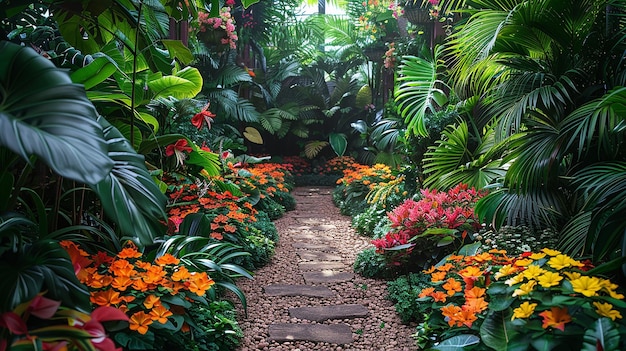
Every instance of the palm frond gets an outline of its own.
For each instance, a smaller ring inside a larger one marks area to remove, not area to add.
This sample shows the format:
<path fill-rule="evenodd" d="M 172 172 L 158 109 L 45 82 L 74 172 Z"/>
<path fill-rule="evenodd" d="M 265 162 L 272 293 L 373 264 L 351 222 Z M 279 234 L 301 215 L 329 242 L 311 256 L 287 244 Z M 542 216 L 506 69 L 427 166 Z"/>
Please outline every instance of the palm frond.
<path fill-rule="evenodd" d="M 400 113 L 405 119 L 407 126 L 407 130 L 417 135 L 428 136 L 424 120 L 426 112 L 434 112 L 437 108 L 436 101 L 440 102 L 444 99 L 447 99 L 445 93 L 442 88 L 446 87 L 445 83 L 437 78 L 437 70 L 440 64 L 438 60 L 440 50 L 436 50 L 432 61 L 413 56 L 404 56 L 399 67 L 399 76 L 396 80 L 400 83 L 395 92 L 395 101 L 397 102 Z"/>

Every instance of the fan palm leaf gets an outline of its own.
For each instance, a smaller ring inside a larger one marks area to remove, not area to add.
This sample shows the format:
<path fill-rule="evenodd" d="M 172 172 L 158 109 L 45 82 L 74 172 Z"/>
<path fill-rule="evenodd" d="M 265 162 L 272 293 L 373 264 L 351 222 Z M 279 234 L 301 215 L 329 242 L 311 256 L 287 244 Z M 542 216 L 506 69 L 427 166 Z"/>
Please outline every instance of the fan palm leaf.
<path fill-rule="evenodd" d="M 424 120 L 426 112 L 433 112 L 447 100 L 446 95 L 443 89 L 447 87 L 443 81 L 438 79 L 437 74 L 438 68 L 442 67 L 442 63 L 438 61 L 440 51 L 436 50 L 432 60 L 427 60 L 419 57 L 411 56 L 404 56 L 399 67 L 399 76 L 397 80 L 399 84 L 394 94 L 401 115 L 405 118 L 405 122 L 409 131 L 417 135 L 428 136 Z"/>

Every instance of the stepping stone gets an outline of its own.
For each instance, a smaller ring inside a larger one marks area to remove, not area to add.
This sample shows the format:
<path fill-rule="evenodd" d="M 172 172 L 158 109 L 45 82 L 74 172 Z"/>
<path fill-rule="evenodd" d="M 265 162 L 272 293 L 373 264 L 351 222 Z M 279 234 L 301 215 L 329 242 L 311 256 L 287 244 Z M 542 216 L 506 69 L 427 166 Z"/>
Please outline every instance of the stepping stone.
<path fill-rule="evenodd" d="M 335 261 L 322 261 L 318 262 L 299 262 L 299 269 L 303 271 L 315 271 L 326 270 L 339 269 L 346 268 L 346 265 L 341 262 Z"/>
<path fill-rule="evenodd" d="M 326 252 L 336 252 L 337 250 L 336 248 L 323 244 L 319 244 L 303 242 L 297 242 L 292 244 L 292 247 L 299 249 L 316 250 L 320 250 Z"/>
<path fill-rule="evenodd" d="M 346 324 L 335 324 L 331 325 L 313 324 L 271 324 L 269 327 L 269 335 L 268 340 L 280 342 L 300 340 L 316 342 L 323 342 L 335 344 L 347 344 L 353 342 L 351 328 Z"/>
<path fill-rule="evenodd" d="M 349 281 L 354 278 L 354 274 L 349 272 L 338 272 L 330 270 L 324 270 L 319 272 L 304 272 L 302 273 L 306 283 L 309 284 L 322 284 L 337 283 Z"/>
<path fill-rule="evenodd" d="M 336 294 L 326 286 L 295 285 L 270 285 L 265 287 L 264 286 L 264 291 L 267 295 L 272 296 L 296 296 L 319 297 L 331 297 Z"/>
<path fill-rule="evenodd" d="M 340 261 L 344 258 L 336 254 L 329 253 L 320 251 L 298 250 L 296 252 L 299 257 L 304 260 L 313 261 Z"/>
<path fill-rule="evenodd" d="M 362 317 L 366 317 L 368 314 L 368 310 L 365 306 L 358 304 L 341 304 L 343 305 L 320 306 L 301 307 L 289 308 L 289 315 L 294 318 L 310 320 L 319 322 L 332 319 L 349 319 Z"/>
<path fill-rule="evenodd" d="M 307 218 L 295 218 L 298 222 L 310 225 L 316 225 L 320 222 L 319 219 L 313 218 L 312 218 L 309 216 L 305 217 Z M 319 229 L 315 229 L 321 226 L 318 225 L 311 228 L 313 230 L 321 230 Z"/>
<path fill-rule="evenodd" d="M 331 238 L 325 235 L 316 234 L 312 233 L 297 233 L 292 237 L 296 240 L 309 241 L 328 241 L 332 240 Z"/>
<path fill-rule="evenodd" d="M 336 229 L 338 228 L 334 225 L 327 224 L 323 224 L 321 225 L 315 226 L 311 228 L 311 230 L 324 231 Z"/>
<path fill-rule="evenodd" d="M 299 226 L 297 227 L 293 227 L 293 228 L 289 230 L 292 231 L 304 231 L 309 230 L 312 228 L 309 226 Z"/>

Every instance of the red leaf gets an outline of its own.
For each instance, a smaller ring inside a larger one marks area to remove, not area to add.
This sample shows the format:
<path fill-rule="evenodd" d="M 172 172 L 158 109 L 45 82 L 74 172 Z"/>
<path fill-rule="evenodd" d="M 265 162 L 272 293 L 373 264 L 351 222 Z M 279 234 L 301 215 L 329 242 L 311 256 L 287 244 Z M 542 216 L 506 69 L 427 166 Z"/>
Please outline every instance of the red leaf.
<path fill-rule="evenodd" d="M 38 294 L 32 301 L 28 309 L 31 314 L 39 318 L 44 319 L 50 319 L 56 312 L 60 306 L 61 302 L 46 298 Z"/>
<path fill-rule="evenodd" d="M 92 320 L 99 322 L 111 321 L 118 320 L 129 321 L 128 317 L 125 313 L 118 309 L 110 306 L 102 306 L 95 309 L 91 314 Z"/>
<path fill-rule="evenodd" d="M 8 329 L 12 334 L 19 335 L 24 335 L 28 334 L 27 324 L 22 320 L 20 316 L 13 312 L 4 312 L 0 317 L 0 326 Z"/>

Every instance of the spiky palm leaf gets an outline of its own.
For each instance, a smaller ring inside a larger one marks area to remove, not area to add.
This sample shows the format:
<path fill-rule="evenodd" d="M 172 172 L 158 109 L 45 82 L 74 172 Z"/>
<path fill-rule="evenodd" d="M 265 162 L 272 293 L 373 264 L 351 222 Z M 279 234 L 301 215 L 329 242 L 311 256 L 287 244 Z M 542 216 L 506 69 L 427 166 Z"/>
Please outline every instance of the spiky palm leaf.
<path fill-rule="evenodd" d="M 470 134 L 467 122 L 462 122 L 457 126 L 449 126 L 443 131 L 441 140 L 436 141 L 436 145 L 430 148 L 425 155 L 423 169 L 427 177 L 424 183 L 425 186 L 441 189 L 449 189 L 461 183 L 480 189 L 485 187 L 506 174 L 506 167 L 501 157 L 505 153 L 507 142 L 496 144 L 493 129 L 487 130 L 482 136 Z"/>
<path fill-rule="evenodd" d="M 413 56 L 404 56 L 399 67 L 399 76 L 397 80 L 399 84 L 394 94 L 398 105 L 400 114 L 404 117 L 407 125 L 407 130 L 417 135 L 428 136 L 424 120 L 426 112 L 435 112 L 438 107 L 444 104 L 447 100 L 446 94 L 443 89 L 447 86 L 442 80 L 438 79 L 437 72 L 443 65 L 439 60 L 440 50 L 435 50 L 434 57 L 430 60 Z"/>

